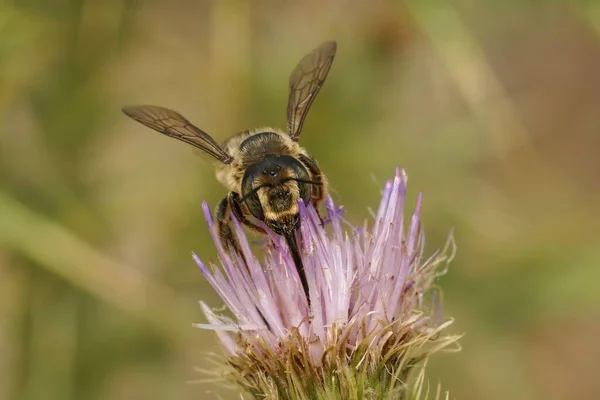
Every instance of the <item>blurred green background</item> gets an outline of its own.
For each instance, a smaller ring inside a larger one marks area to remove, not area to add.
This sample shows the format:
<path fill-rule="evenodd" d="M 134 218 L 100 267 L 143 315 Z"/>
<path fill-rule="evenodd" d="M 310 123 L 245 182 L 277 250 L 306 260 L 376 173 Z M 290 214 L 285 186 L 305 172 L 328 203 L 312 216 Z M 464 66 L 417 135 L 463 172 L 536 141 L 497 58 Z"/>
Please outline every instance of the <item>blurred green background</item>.
<path fill-rule="evenodd" d="M 309 115 L 301 142 L 319 161 L 330 180 L 334 200 L 345 205 L 351 222 L 361 223 L 377 205 L 381 186 L 398 165 L 408 169 L 410 206 L 419 191 L 424 192 L 423 216 L 430 252 L 442 245 L 448 231 L 454 226 L 459 255 L 442 281 L 447 314 L 457 319 L 451 331 L 465 334 L 462 353 L 433 357 L 428 376 L 460 399 L 600 399 L 600 383 L 595 368 L 600 356 L 600 12 L 598 1 L 439 1 L 317 1 L 17 0 L 0 2 L 0 399 L 235 399 L 236 393 L 211 382 L 187 383 L 204 377 L 193 368 L 213 368 L 205 354 L 220 351 L 214 334 L 192 328 L 192 322 L 205 322 L 196 302 L 201 299 L 216 307 L 221 304 L 190 259 L 192 249 L 206 259 L 216 257 L 200 210 L 203 198 L 214 206 L 226 193 L 216 182 L 210 160 L 184 144 L 162 136 L 122 116 L 120 106 L 146 102 L 176 109 L 220 141 L 243 128 L 268 125 L 285 127 L 287 76 L 302 56 L 324 40 L 337 39 L 339 52 L 328 79 Z"/>

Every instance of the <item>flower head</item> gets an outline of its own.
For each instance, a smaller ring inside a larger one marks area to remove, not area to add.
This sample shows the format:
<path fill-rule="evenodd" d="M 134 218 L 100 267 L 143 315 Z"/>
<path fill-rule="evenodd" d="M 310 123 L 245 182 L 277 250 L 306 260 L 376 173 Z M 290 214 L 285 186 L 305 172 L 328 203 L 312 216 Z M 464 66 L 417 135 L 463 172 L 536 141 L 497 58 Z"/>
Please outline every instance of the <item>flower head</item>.
<path fill-rule="evenodd" d="M 431 353 L 446 347 L 458 338 L 440 333 L 451 322 L 442 320 L 440 299 L 433 285 L 435 279 L 444 273 L 454 249 L 451 237 L 443 250 L 423 260 L 424 236 L 420 223 L 421 195 L 417 198 L 415 211 L 409 221 L 403 220 L 407 177 L 403 170 L 397 170 L 396 176 L 386 183 L 373 225 L 356 229 L 344 220 L 341 210 L 328 198 L 326 202 L 328 230 L 312 206 L 300 204 L 301 226 L 299 232 L 302 262 L 308 284 L 310 301 L 306 298 L 297 269 L 282 238 L 269 232 L 270 244 L 266 246 L 262 263 L 252 252 L 239 222 L 233 223 L 243 256 L 228 252 L 221 246 L 209 207 L 204 203 L 204 213 L 217 249 L 221 266 L 204 264 L 195 254 L 195 260 L 206 278 L 232 313 L 232 317 L 218 315 L 205 304 L 200 303 L 209 323 L 196 326 L 216 331 L 224 347 L 231 376 L 251 394 L 269 398 L 357 398 L 370 393 L 373 398 L 404 398 L 410 371 Z"/>

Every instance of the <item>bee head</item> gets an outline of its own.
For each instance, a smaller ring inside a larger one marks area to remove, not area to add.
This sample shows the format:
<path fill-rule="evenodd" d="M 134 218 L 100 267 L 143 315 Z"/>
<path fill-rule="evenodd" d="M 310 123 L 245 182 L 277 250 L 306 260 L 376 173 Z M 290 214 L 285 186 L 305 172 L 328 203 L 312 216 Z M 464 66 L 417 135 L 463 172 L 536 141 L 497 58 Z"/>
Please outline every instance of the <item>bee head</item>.
<path fill-rule="evenodd" d="M 250 213 L 256 218 L 264 222 L 277 234 L 289 233 L 298 228 L 299 224 L 298 211 L 298 202 L 301 198 L 305 203 L 311 199 L 311 178 L 303 164 L 292 156 L 283 155 L 281 156 L 267 156 L 263 160 L 248 167 L 242 180 L 242 200 L 246 205 Z"/>

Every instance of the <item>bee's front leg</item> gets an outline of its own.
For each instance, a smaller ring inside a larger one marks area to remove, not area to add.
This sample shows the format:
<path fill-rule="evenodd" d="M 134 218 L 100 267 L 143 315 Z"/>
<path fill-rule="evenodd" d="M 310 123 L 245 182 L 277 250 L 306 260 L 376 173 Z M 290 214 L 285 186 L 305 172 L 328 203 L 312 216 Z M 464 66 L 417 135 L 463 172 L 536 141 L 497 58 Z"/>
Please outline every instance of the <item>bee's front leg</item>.
<path fill-rule="evenodd" d="M 234 215 L 236 219 L 248 228 L 258 234 L 265 235 L 266 233 L 262 228 L 256 225 L 246 218 L 241 205 L 239 196 L 236 192 L 231 192 L 219 203 L 216 214 L 217 224 L 219 231 L 219 235 L 222 245 L 229 251 L 233 251 L 244 258 L 238 241 L 231 227 L 231 216 Z"/>
<path fill-rule="evenodd" d="M 325 187 L 326 183 L 323 175 L 316 161 L 311 157 L 301 154 L 299 157 L 300 161 L 306 166 L 311 175 L 311 180 L 315 181 L 318 184 L 313 184 L 312 187 L 311 200 L 320 219 L 322 223 L 323 221 L 319 209 L 319 205 L 323 200 L 325 196 L 326 189 Z"/>
<path fill-rule="evenodd" d="M 239 255 L 248 270 L 248 263 L 240 248 L 239 243 L 234 234 L 231 228 L 231 217 L 232 213 L 240 221 L 245 225 L 257 232 L 265 234 L 265 231 L 261 228 L 252 224 L 243 214 L 237 193 L 231 192 L 219 203 L 217 210 L 217 221 L 221 243 L 229 251 L 233 251 Z M 270 325 L 258 307 L 256 309 L 267 329 L 270 329 Z"/>
<path fill-rule="evenodd" d="M 265 230 L 259 226 L 248 220 L 243 210 L 240 196 L 234 192 L 230 192 L 227 198 L 231 208 L 231 210 L 236 219 L 242 223 L 246 227 L 251 230 L 255 233 L 262 235 L 266 235 Z"/>
<path fill-rule="evenodd" d="M 216 213 L 217 224 L 221 243 L 227 251 L 233 251 L 241 256 L 242 254 L 239 244 L 231 228 L 231 209 L 229 201 L 229 196 L 227 196 L 218 205 Z"/>

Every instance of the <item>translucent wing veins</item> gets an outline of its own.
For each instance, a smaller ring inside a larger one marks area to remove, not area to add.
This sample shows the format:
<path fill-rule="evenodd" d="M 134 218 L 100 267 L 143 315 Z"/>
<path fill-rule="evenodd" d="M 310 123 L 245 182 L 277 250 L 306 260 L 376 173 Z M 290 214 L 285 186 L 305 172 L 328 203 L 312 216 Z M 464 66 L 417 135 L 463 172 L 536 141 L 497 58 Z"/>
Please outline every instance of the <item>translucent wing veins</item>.
<path fill-rule="evenodd" d="M 288 111 L 287 109 L 288 123 L 287 130 L 290 137 L 296 142 L 299 138 L 305 118 L 311 105 L 324 82 L 331 67 L 336 52 L 337 46 L 335 41 L 328 41 L 323 43 L 302 59 L 290 76 L 289 83 L 290 91 L 288 101 Z"/>
<path fill-rule="evenodd" d="M 200 129 L 195 126 L 180 114 L 172 110 L 161 107 L 148 105 L 124 107 L 122 110 L 126 115 L 148 127 L 166 135 L 177 139 L 197 147 L 224 163 L 228 164 L 232 162 L 232 157 L 224 151 L 212 137 Z"/>

